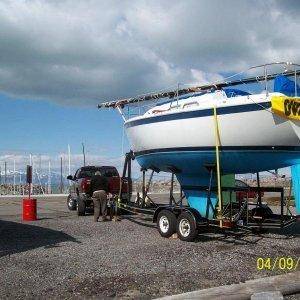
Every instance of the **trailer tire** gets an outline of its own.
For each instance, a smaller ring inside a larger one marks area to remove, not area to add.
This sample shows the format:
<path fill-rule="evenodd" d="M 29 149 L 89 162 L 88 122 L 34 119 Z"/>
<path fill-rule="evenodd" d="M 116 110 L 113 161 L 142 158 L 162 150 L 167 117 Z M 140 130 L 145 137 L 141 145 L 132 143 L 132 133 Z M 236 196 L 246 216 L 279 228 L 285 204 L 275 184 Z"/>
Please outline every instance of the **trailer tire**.
<path fill-rule="evenodd" d="M 77 204 L 77 212 L 78 216 L 84 216 L 85 214 L 86 209 L 86 205 L 84 201 L 83 200 L 79 198 Z"/>
<path fill-rule="evenodd" d="M 179 216 L 177 220 L 177 233 L 180 240 L 190 242 L 194 241 L 194 240 L 198 234 L 197 226 L 196 221 L 192 214 L 188 212 L 182 212 Z"/>
<path fill-rule="evenodd" d="M 157 219 L 157 227 L 159 232 L 162 237 L 166 237 L 167 238 L 171 236 L 176 232 L 176 222 L 177 222 L 175 214 L 168 210 L 165 209 L 160 212 L 159 213 Z"/>

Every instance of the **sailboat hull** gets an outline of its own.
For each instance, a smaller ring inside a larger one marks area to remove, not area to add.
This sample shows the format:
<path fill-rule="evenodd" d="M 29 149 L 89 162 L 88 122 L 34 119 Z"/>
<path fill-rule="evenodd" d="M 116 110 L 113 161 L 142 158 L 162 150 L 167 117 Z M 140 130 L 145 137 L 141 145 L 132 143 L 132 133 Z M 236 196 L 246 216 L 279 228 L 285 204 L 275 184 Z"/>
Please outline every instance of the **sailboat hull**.
<path fill-rule="evenodd" d="M 284 167 L 299 163 L 300 149 L 299 128 L 298 124 L 273 114 L 269 108 L 271 103 L 250 104 L 222 107 L 217 109 L 220 136 L 221 164 L 224 173 L 244 173 L 260 171 Z M 215 162 L 215 127 L 212 109 L 207 109 L 154 116 L 132 120 L 125 123 L 127 134 L 135 153 L 144 168 L 152 164 L 162 170 L 166 170 L 166 165 L 175 165 L 184 172 L 195 173 L 200 172 L 203 164 Z"/>

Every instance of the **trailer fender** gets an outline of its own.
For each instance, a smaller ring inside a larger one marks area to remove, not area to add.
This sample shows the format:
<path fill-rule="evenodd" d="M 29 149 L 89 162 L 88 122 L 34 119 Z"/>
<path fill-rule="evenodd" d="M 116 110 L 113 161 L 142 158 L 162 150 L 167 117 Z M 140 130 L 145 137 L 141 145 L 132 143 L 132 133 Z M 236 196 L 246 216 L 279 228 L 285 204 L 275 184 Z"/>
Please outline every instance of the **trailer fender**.
<path fill-rule="evenodd" d="M 204 218 L 201 215 L 196 209 L 189 207 L 188 207 L 183 210 L 181 211 L 185 211 L 190 214 L 193 218 L 195 222 L 195 223 L 203 221 Z"/>
<path fill-rule="evenodd" d="M 156 209 L 153 216 L 153 222 L 154 224 L 157 220 L 157 217 L 161 210 L 168 210 L 175 214 L 176 216 L 177 217 L 178 217 L 180 213 L 184 212 L 184 211 L 190 214 L 193 218 L 196 223 L 199 222 L 203 221 L 204 218 L 201 215 L 196 209 L 189 207 L 180 208 L 176 207 L 161 206 Z"/>
<path fill-rule="evenodd" d="M 173 213 L 176 214 L 174 210 L 174 207 L 170 207 L 166 206 L 167 207 L 161 206 L 157 208 L 154 213 L 152 221 L 153 221 L 154 224 L 157 220 L 158 214 L 163 210 L 168 210 Z"/>

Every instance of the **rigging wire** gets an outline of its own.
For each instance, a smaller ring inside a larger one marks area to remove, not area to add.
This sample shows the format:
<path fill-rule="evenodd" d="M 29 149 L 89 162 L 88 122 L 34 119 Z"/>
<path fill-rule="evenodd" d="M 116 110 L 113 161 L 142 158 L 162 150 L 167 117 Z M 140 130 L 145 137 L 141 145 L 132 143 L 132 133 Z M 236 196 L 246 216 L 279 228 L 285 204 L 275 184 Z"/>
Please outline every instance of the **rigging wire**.
<path fill-rule="evenodd" d="M 272 63 L 251 67 L 239 72 L 214 82 L 208 85 L 198 86 L 193 86 L 195 87 L 185 89 L 180 91 L 180 94 L 188 94 L 194 93 L 197 91 L 202 91 L 210 89 L 219 89 L 225 86 L 236 85 L 242 84 L 245 80 L 249 84 L 254 78 L 257 82 L 259 78 L 260 82 L 265 77 L 265 82 L 268 80 L 273 79 L 275 74 L 271 74 L 269 79 L 267 79 L 266 74 L 266 70 L 267 66 L 283 65 L 287 66 L 300 66 L 300 65 L 295 64 L 288 62 L 276 62 Z M 113 107 L 115 108 L 119 106 L 129 105 L 137 102 L 139 107 L 140 102 L 146 101 L 153 101 L 167 97 L 172 98 L 179 94 L 178 87 L 177 85 L 177 89 L 166 91 L 168 88 L 158 91 L 154 94 L 142 94 L 138 96 L 125 99 L 118 99 L 114 101 L 106 102 L 98 105 L 98 108 L 104 107 L 108 108 L 109 107 Z M 238 79 L 234 82 L 228 82 L 227 80 L 231 78 L 236 77 L 239 75 L 255 69 L 261 68 L 262 66 L 264 69 L 265 76 L 258 76 L 251 78 Z M 160 91 L 165 91 L 161 93 Z"/>

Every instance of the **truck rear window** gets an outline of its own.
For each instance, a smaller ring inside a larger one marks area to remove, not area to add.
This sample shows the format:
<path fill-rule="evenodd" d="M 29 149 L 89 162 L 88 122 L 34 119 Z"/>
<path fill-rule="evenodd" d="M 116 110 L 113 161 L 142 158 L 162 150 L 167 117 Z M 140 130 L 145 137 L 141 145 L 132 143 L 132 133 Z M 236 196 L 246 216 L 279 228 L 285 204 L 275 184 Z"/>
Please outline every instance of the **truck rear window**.
<path fill-rule="evenodd" d="M 104 169 L 100 170 L 101 174 L 106 177 L 117 177 L 119 176 L 118 171 L 114 168 L 106 168 L 108 169 Z"/>
<path fill-rule="evenodd" d="M 100 168 L 95 168 L 87 169 L 87 168 L 80 171 L 79 176 L 79 178 L 90 178 L 94 175 L 96 171 L 100 171 L 101 175 L 107 177 L 117 177 L 119 176 L 118 171 L 114 168 L 106 168 L 98 167 Z"/>
<path fill-rule="evenodd" d="M 79 178 L 89 178 L 93 176 L 97 170 L 93 169 L 91 170 L 81 170 L 80 175 L 79 173 Z"/>

